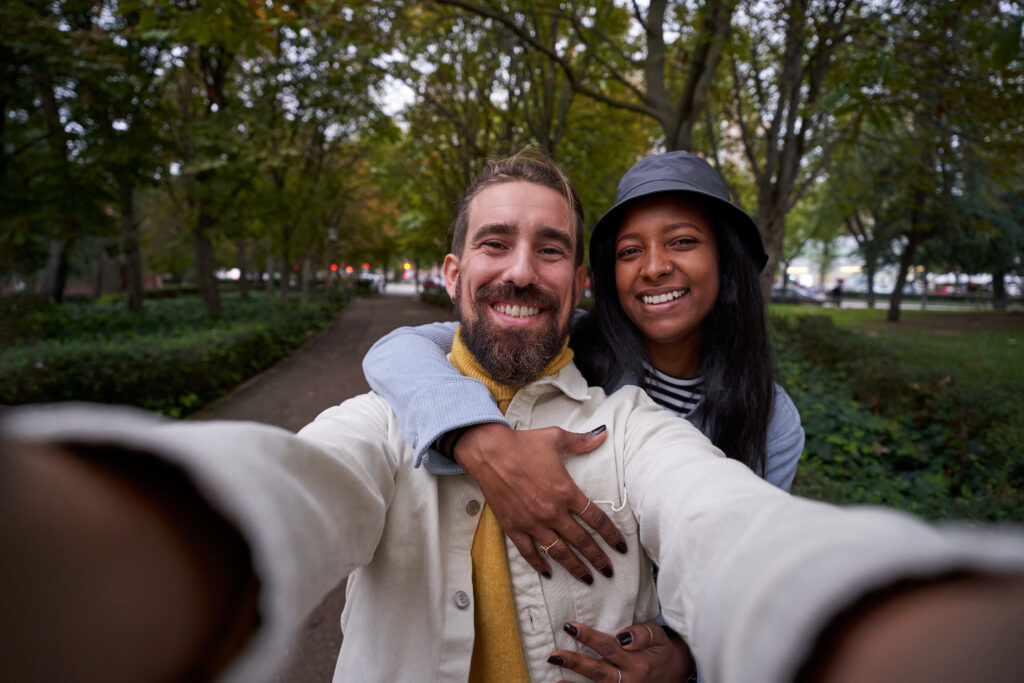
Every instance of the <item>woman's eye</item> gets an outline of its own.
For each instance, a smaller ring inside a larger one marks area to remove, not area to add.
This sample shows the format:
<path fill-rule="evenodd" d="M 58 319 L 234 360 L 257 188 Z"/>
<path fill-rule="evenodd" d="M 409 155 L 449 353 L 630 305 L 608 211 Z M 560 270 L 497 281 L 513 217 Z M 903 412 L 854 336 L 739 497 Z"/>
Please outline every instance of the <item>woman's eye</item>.
<path fill-rule="evenodd" d="M 627 247 L 620 250 L 617 254 L 617 258 L 622 259 L 630 257 L 640 253 L 639 249 L 635 247 Z"/>
<path fill-rule="evenodd" d="M 696 245 L 698 241 L 692 237 L 682 237 L 677 239 L 670 244 L 673 246 L 684 246 L 684 247 Z"/>

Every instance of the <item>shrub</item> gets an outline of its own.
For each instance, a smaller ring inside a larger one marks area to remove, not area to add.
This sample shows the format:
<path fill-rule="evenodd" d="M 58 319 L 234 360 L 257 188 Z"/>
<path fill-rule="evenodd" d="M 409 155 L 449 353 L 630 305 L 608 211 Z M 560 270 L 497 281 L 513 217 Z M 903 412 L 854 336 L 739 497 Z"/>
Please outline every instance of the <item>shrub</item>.
<path fill-rule="evenodd" d="M 425 290 L 420 293 L 420 297 L 423 302 L 448 311 L 453 311 L 455 306 L 445 290 L 441 289 L 434 289 L 430 291 Z"/>
<path fill-rule="evenodd" d="M 808 440 L 793 490 L 798 493 L 839 503 L 878 503 L 899 507 L 931 518 L 1024 519 L 1024 400 L 991 385 L 964 380 L 953 368 L 923 368 L 903 361 L 874 340 L 835 327 L 828 317 L 811 315 L 788 319 L 772 318 L 779 378 L 799 408 Z"/>

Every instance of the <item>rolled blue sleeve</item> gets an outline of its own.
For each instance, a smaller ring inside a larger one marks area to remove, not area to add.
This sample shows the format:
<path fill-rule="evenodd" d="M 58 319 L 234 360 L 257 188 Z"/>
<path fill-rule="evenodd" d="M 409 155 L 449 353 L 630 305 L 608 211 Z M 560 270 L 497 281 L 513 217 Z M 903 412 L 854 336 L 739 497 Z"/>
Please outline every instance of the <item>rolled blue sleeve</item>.
<path fill-rule="evenodd" d="M 804 448 L 805 434 L 801 424 L 800 415 L 792 400 L 784 389 L 776 384 L 772 415 L 766 439 L 765 480 L 783 490 L 790 491 L 796 472 L 797 466 Z"/>
<path fill-rule="evenodd" d="M 371 388 L 386 399 L 396 414 L 407 441 L 413 448 L 416 466 L 424 465 L 428 471 L 437 474 L 460 474 L 465 473 L 458 464 L 440 454 L 433 446 L 439 437 L 454 429 L 485 423 L 508 424 L 486 386 L 482 382 L 462 376 L 448 361 L 457 323 L 434 323 L 417 327 L 401 327 L 384 336 L 373 345 L 363 360 L 364 373 Z"/>

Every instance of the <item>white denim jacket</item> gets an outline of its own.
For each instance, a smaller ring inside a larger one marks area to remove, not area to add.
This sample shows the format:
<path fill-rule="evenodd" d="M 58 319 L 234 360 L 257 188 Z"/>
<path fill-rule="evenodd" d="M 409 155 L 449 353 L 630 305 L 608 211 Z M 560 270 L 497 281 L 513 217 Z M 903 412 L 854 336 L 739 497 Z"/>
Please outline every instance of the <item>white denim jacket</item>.
<path fill-rule="evenodd" d="M 615 578 L 585 586 L 556 566 L 552 580 L 542 579 L 507 545 L 519 626 L 530 676 L 543 682 L 572 676 L 545 661 L 551 649 L 578 647 L 560 628 L 566 621 L 579 620 L 609 632 L 653 616 L 657 609 L 648 557 L 660 566 L 658 590 L 665 620 L 689 641 L 708 681 L 791 681 L 819 632 L 839 610 L 866 592 L 904 578 L 932 576 L 956 569 L 1001 570 L 1024 567 L 1022 536 L 937 530 L 909 516 L 881 509 L 844 510 L 788 496 L 719 452 L 693 426 L 659 408 L 639 390 L 626 387 L 607 399 L 601 389 L 588 388 L 573 364 L 524 388 L 513 399 L 506 416 L 515 427 L 533 428 L 557 425 L 579 432 L 607 424 L 609 437 L 595 453 L 566 460 L 572 476 L 587 494 L 606 509 L 627 538 L 629 553 L 625 557 L 605 548 L 615 565 Z M 176 423 L 156 420 L 136 412 L 89 406 L 11 410 L 0 426 L 12 435 L 51 442 L 116 444 L 149 453 L 183 467 L 201 492 L 249 541 L 260 586 L 261 628 L 224 676 L 231 681 L 269 680 L 281 662 L 289 638 L 328 590 L 349 575 L 347 602 L 342 619 L 344 640 L 334 680 L 464 681 L 468 676 L 473 637 L 470 549 L 479 514 L 480 490 L 467 476 L 436 477 L 413 465 L 413 452 L 385 400 L 369 393 L 326 411 L 298 434 L 249 422 Z"/>

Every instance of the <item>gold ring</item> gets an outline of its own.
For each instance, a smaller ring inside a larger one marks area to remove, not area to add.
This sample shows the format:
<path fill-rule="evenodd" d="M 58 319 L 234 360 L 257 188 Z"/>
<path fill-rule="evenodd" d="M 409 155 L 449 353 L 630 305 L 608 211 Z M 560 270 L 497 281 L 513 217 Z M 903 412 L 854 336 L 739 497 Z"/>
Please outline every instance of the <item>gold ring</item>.
<path fill-rule="evenodd" d="M 644 624 L 648 631 L 650 635 L 650 640 L 651 644 L 653 644 L 654 638 L 653 632 L 649 625 L 645 624 Z"/>
<path fill-rule="evenodd" d="M 555 541 L 548 545 L 540 545 L 540 549 L 542 553 L 547 554 L 549 550 L 555 546 L 561 540 L 560 537 L 556 537 Z"/>
<path fill-rule="evenodd" d="M 589 498 L 588 501 L 586 505 L 578 514 L 581 518 L 584 513 L 588 510 L 592 502 Z"/>

